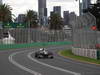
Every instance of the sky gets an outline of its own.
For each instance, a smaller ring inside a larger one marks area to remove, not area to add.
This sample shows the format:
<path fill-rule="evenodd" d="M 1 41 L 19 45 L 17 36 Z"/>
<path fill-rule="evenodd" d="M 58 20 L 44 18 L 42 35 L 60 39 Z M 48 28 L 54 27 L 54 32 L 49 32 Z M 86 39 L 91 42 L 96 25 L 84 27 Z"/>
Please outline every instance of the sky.
<path fill-rule="evenodd" d="M 14 16 L 18 16 L 18 14 L 24 14 L 28 11 L 27 10 L 31 9 L 35 11 L 38 11 L 38 0 L 3 0 L 3 3 L 5 3 L 9 5 L 11 5 L 9 6 L 13 9 L 12 12 L 14 14 L 16 15 Z M 78 1 L 77 2 L 74 0 L 47 0 L 48 16 L 51 14 L 49 14 L 51 10 L 52 12 L 53 10 L 53 6 L 61 6 L 62 12 L 64 11 L 68 11 L 69 9 L 70 12 L 74 12 L 73 11 L 78 15 L 79 10 L 77 9 L 79 8 Z"/>

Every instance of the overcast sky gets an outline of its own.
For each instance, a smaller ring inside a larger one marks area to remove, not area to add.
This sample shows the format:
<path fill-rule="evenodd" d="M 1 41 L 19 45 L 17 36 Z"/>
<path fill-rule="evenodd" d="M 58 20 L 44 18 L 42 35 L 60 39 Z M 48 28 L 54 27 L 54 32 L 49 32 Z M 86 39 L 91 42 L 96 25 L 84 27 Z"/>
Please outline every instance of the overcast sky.
<path fill-rule="evenodd" d="M 22 14 L 26 13 L 27 10 L 30 9 L 37 11 L 38 11 L 38 0 L 5 0 L 2 2 L 8 4 L 13 8 L 12 13 L 15 14 L 17 17 L 18 14 Z M 77 2 L 74 0 L 47 0 L 47 3 L 48 13 L 51 13 L 49 12 L 53 10 L 53 6 L 61 6 L 62 10 L 62 12 L 65 11 L 69 10 L 71 12 L 72 11 L 76 11 L 74 12 L 78 15 L 79 10 L 78 9 L 79 5 L 78 7 L 78 2 Z"/>

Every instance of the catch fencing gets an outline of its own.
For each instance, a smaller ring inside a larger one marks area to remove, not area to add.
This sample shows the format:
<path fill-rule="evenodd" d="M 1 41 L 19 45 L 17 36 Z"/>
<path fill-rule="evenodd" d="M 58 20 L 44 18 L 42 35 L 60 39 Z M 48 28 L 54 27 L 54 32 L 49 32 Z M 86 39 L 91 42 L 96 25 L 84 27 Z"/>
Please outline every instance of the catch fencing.
<path fill-rule="evenodd" d="M 49 45 L 61 45 L 72 44 L 72 31 L 70 30 L 65 30 L 67 31 L 63 30 L 54 30 L 56 31 L 52 30 L 44 30 L 40 29 L 26 28 L 15 28 L 17 29 L 13 28 L 8 28 L 10 29 L 0 29 L 0 47 L 2 47 L 1 49 L 6 46 L 7 47 L 11 47 L 12 45 L 15 49 L 15 45 L 19 47 L 20 46 L 24 47 L 28 45 L 29 46 L 41 46 L 39 45 L 43 46 L 46 45 L 44 46 Z"/>
<path fill-rule="evenodd" d="M 72 52 L 77 55 L 82 56 L 88 57 L 91 58 L 100 59 L 100 49 L 99 51 L 100 48 L 100 39 L 99 41 L 100 35 L 99 36 L 100 32 L 95 29 L 94 31 L 92 28 L 94 26 L 96 26 L 96 18 L 90 13 L 86 13 L 88 14 L 85 14 L 82 16 L 77 17 L 75 20 L 75 25 L 74 23 L 72 31 L 73 39 L 73 43 Z M 99 47 L 99 48 L 97 48 L 97 44 Z"/>

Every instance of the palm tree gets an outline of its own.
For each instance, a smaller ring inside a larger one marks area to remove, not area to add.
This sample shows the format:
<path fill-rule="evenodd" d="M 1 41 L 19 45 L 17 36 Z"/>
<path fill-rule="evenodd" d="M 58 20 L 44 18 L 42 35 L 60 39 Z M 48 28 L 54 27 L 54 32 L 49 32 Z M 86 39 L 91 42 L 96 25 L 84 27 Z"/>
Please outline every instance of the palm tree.
<path fill-rule="evenodd" d="M 12 20 L 12 15 L 11 10 L 12 10 L 10 6 L 5 4 L 1 4 L 0 7 L 0 21 L 3 22 L 11 22 Z"/>
<path fill-rule="evenodd" d="M 38 27 L 38 23 L 37 12 L 36 12 L 32 10 L 28 10 L 26 16 L 26 21 L 28 22 L 29 26 L 27 27 L 32 28 L 37 28 Z"/>
<path fill-rule="evenodd" d="M 50 17 L 50 22 L 49 20 L 50 25 L 50 29 L 53 30 L 61 30 L 63 27 L 63 23 L 62 19 L 60 15 L 56 13 L 53 13 Z"/>

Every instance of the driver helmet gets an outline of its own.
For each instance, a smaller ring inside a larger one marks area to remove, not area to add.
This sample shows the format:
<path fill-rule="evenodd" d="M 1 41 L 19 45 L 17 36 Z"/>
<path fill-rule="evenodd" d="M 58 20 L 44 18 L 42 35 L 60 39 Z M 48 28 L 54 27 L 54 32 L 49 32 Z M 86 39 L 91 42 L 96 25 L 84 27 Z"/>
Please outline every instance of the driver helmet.
<path fill-rule="evenodd" d="M 45 48 L 40 48 L 40 51 L 43 51 L 44 49 Z"/>

